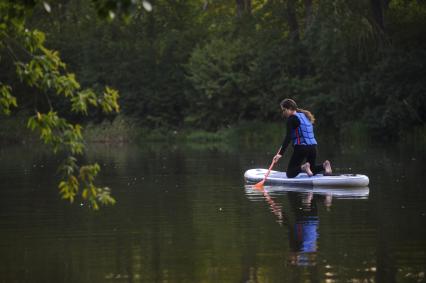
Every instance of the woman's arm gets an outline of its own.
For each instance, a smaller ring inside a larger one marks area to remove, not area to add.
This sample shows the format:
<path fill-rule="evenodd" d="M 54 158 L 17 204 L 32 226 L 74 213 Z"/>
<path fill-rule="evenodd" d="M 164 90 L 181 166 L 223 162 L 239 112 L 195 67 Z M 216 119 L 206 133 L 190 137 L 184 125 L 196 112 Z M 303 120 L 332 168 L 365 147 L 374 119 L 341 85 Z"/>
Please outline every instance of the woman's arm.
<path fill-rule="evenodd" d="M 283 155 L 291 140 L 291 131 L 296 128 L 299 127 L 300 123 L 300 121 L 296 115 L 293 115 L 289 117 L 287 121 L 287 126 L 286 135 L 282 143 L 281 149 L 279 153 L 279 155 Z"/>

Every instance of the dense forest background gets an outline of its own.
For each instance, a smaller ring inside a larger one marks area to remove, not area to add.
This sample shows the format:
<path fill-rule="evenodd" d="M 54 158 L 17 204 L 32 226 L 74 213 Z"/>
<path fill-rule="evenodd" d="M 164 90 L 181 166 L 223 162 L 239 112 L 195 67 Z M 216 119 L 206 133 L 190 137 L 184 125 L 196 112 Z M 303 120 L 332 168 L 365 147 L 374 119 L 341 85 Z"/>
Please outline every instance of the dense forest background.
<path fill-rule="evenodd" d="M 151 0 L 152 9 L 144 9 L 145 2 L 134 1 L 126 16 L 122 17 L 119 10 L 105 11 L 95 5 L 103 1 L 54 0 L 48 2 L 48 12 L 42 2 L 36 5 L 27 21 L 27 26 L 45 31 L 47 47 L 60 51 L 61 58 L 83 86 L 95 90 L 107 85 L 120 91 L 121 116 L 130 118 L 142 127 L 150 128 L 215 130 L 235 125 L 243 121 L 278 121 L 280 117 L 279 101 L 287 97 L 295 99 L 301 107 L 311 110 L 316 116 L 319 127 L 338 130 L 360 124 L 378 136 L 400 136 L 426 124 L 426 2 L 403 0 L 303 0 Z M 15 97 L 25 109 L 42 108 L 46 101 L 33 98 L 26 87 L 20 85 L 15 76 L 16 71 L 5 50 L 1 50 L 0 81 L 8 81 L 13 87 Z M 69 105 L 58 97 L 52 97 L 50 103 L 66 117 L 78 120 L 69 110 Z M 112 120 L 116 116 L 103 114 L 99 111 L 91 111 L 83 122 L 91 121 L 96 123 L 106 119 Z M 104 17 L 99 17 L 99 12 L 105 12 Z"/>

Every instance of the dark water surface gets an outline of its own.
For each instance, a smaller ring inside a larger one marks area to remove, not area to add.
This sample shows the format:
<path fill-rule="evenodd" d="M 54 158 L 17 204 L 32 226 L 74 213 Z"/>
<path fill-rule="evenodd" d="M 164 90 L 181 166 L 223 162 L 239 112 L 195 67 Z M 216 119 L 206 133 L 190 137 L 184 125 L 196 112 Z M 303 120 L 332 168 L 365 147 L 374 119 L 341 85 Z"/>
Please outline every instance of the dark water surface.
<path fill-rule="evenodd" d="M 168 145 L 145 144 L 141 145 L 95 145 L 89 147 L 88 159 L 98 161 L 103 167 L 98 183 L 112 188 L 117 201 L 117 205 L 94 212 L 79 203 L 71 205 L 59 199 L 56 187 L 57 182 L 56 169 L 61 158 L 29 146 L 2 146 L 0 150 L 0 282 L 425 282 L 426 262 L 426 221 L 425 154 L 424 147 L 400 144 L 368 146 L 330 145 L 320 147 L 320 157 L 330 158 L 337 171 L 367 174 L 370 178 L 369 194 L 318 194 L 307 191 L 300 193 L 293 189 L 257 191 L 244 186 L 243 174 L 248 168 L 267 167 L 276 149 L 272 145 L 196 148 L 186 145 Z"/>

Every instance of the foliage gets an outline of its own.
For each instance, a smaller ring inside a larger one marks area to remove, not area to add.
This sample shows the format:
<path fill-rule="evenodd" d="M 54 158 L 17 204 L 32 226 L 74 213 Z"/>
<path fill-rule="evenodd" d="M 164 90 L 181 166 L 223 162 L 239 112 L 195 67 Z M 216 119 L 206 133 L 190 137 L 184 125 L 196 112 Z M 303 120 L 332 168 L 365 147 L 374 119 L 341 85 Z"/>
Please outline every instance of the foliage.
<path fill-rule="evenodd" d="M 187 98 L 190 106 L 186 119 L 186 123 L 196 127 L 216 130 L 218 126 L 232 124 L 238 121 L 241 114 L 245 113 L 246 103 L 244 99 L 244 87 L 249 78 L 247 59 L 250 56 L 241 52 L 244 47 L 243 42 L 237 40 L 229 43 L 222 39 L 216 39 L 202 47 L 194 50 L 188 64 L 189 79 L 195 91 L 189 94 Z M 222 113 L 223 109 L 233 110 L 225 116 Z"/>
<path fill-rule="evenodd" d="M 70 103 L 72 112 L 87 115 L 89 106 L 98 107 L 105 113 L 118 112 L 118 92 L 112 88 L 106 87 L 101 96 L 90 89 L 81 88 L 74 74 L 68 71 L 66 65 L 61 59 L 58 52 L 47 48 L 45 44 L 46 34 L 36 29 L 28 29 L 25 24 L 25 14 L 29 12 L 29 8 L 21 4 L 2 0 L 0 7 L 0 14 L 4 15 L 0 21 L 0 48 L 7 51 L 13 63 L 16 67 L 16 75 L 22 83 L 26 85 L 31 96 L 43 97 L 48 104 L 47 108 L 39 110 L 35 103 L 35 114 L 28 118 L 27 127 L 33 131 L 38 131 L 43 142 L 52 146 L 54 152 L 65 152 L 68 156 L 60 168 L 63 178 L 59 185 L 60 193 L 63 198 L 73 202 L 78 195 L 83 201 L 87 201 L 94 209 L 98 209 L 100 204 L 114 204 L 115 200 L 110 195 L 110 189 L 98 187 L 93 183 L 100 169 L 99 165 L 79 165 L 75 156 L 83 154 L 84 145 L 81 131 L 82 127 L 78 123 L 73 123 L 62 117 L 55 110 L 50 99 L 50 95 L 59 96 Z M 17 99 L 13 94 L 13 87 L 1 82 L 0 87 L 0 112 L 9 115 L 12 107 L 18 107 Z"/>
<path fill-rule="evenodd" d="M 319 127 L 345 132 L 344 128 L 354 122 L 361 123 L 374 134 L 381 138 L 398 136 L 424 124 L 425 103 L 424 94 L 426 83 L 422 78 L 426 61 L 425 55 L 426 5 L 420 1 L 350 1 L 346 0 L 302 1 L 266 1 L 262 0 L 238 1 L 251 4 L 242 8 L 236 1 L 217 0 L 157 1 L 58 0 L 39 3 L 28 13 L 26 8 L 16 12 L 14 18 L 23 29 L 15 33 L 27 52 L 1 34 L 0 110 L 9 114 L 22 101 L 27 109 L 35 108 L 47 115 L 52 107 L 57 115 L 74 122 L 104 125 L 114 119 L 114 115 L 104 113 L 118 110 L 111 104 L 118 96 L 106 88 L 106 98 L 95 94 L 101 92 L 105 84 L 120 90 L 120 103 L 123 117 L 134 119 L 138 126 L 151 129 L 157 133 L 180 131 L 186 128 L 215 131 L 246 121 L 277 121 L 281 119 L 278 104 L 285 97 L 293 97 L 301 107 L 309 109 L 316 115 Z M 13 56 L 28 58 L 26 52 L 35 53 L 17 68 L 26 85 L 37 88 L 37 96 L 28 96 L 29 87 L 23 87 L 14 79 Z M 25 34 L 22 21 L 25 17 L 28 29 L 27 42 L 18 34 Z M 47 47 L 52 46 L 59 51 L 67 66 L 61 65 L 58 53 Z M 43 42 L 44 49 L 29 50 L 37 42 Z M 3 12 L 14 7 L 9 1 L 3 2 Z M 1 31 L 11 28 L 2 17 Z M 8 46 L 15 50 L 15 55 L 9 55 Z M 46 2 L 51 10 L 46 13 Z M 110 20 L 100 20 L 99 15 Z M 43 68 L 54 70 L 47 72 Z"/>
<path fill-rule="evenodd" d="M 407 52 L 391 51 L 391 55 L 378 62 L 369 74 L 369 81 L 376 82 L 370 86 L 369 95 L 369 100 L 375 103 L 375 107 L 368 107 L 370 111 L 365 112 L 365 118 L 373 129 L 378 130 L 384 130 L 388 132 L 399 131 L 401 135 L 406 126 L 413 127 L 424 125 L 426 120 L 426 86 L 423 82 L 423 75 L 426 71 L 425 66 L 423 62 L 426 62 L 426 53 L 423 49 L 412 52 Z"/>
<path fill-rule="evenodd" d="M 113 121 L 105 120 L 100 123 L 91 122 L 86 125 L 83 132 L 86 141 L 90 142 L 114 144 L 119 143 L 123 143 L 136 142 L 142 134 L 142 130 L 139 123 L 133 119 L 131 119 L 121 114 L 115 117 Z"/>
<path fill-rule="evenodd" d="M 11 108 L 16 107 L 17 107 L 16 97 L 14 97 L 11 93 L 11 87 L 8 85 L 4 85 L 0 82 L 0 110 L 2 114 L 9 115 L 11 112 Z"/>

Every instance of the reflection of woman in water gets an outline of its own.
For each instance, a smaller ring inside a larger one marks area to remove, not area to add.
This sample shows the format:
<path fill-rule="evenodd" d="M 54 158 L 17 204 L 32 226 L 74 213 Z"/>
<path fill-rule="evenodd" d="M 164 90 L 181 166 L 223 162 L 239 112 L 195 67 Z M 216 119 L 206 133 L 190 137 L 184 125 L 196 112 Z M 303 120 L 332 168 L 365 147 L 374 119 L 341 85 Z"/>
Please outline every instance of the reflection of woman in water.
<path fill-rule="evenodd" d="M 278 205 L 265 189 L 262 189 L 263 194 L 271 209 L 271 211 L 277 218 L 277 222 L 281 225 L 286 224 L 289 228 L 289 236 L 290 248 L 289 263 L 295 265 L 304 266 L 315 265 L 316 263 L 317 242 L 319 234 L 318 233 L 319 220 L 316 199 L 322 197 L 311 193 L 287 192 L 291 210 L 294 217 L 287 217 L 290 216 L 282 212 L 282 206 Z M 332 195 L 326 195 L 324 198 L 324 205 L 329 209 L 332 203 Z"/>
<path fill-rule="evenodd" d="M 290 192 L 288 194 L 290 204 L 294 213 L 294 223 L 289 222 L 289 236 L 291 252 L 289 262 L 292 264 L 303 266 L 311 265 L 315 265 L 315 261 L 317 248 L 318 230 L 319 221 L 317 207 L 312 193 L 305 194 Z"/>

